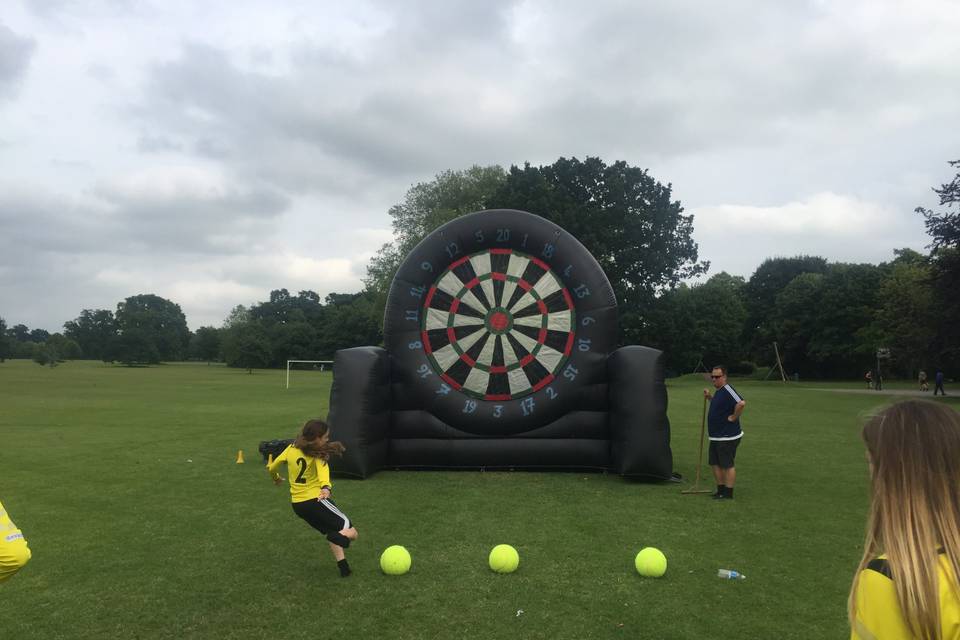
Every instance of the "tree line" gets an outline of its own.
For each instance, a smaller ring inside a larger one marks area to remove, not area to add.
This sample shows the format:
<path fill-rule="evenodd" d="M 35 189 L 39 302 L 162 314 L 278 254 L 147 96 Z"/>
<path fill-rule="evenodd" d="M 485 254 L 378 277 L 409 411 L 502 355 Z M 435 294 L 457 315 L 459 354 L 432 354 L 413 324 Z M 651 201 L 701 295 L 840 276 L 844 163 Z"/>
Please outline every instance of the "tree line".
<path fill-rule="evenodd" d="M 56 334 L 19 325 L 8 328 L 0 318 L 0 358 L 17 357 L 53 365 L 65 359 L 84 358 L 131 364 L 190 359 L 221 362 L 244 368 L 283 366 L 287 359 L 330 359 L 339 348 L 382 343 L 382 318 L 387 293 L 395 271 L 411 249 L 437 227 L 459 216 L 481 209 L 508 208 L 527 210 L 555 222 L 580 240 L 600 263 L 614 287 L 620 306 L 620 344 L 644 344 L 665 350 L 668 371 L 678 374 L 724 361 L 743 374 L 774 362 L 773 342 L 777 342 L 786 370 L 807 377 L 850 377 L 874 366 L 877 348 L 889 348 L 892 358 L 884 367 L 909 377 L 921 368 L 958 368 L 960 359 L 960 215 L 953 208 L 960 199 L 960 174 L 933 191 L 940 197 L 941 212 L 918 208 L 932 241 L 928 255 L 908 249 L 895 250 L 893 261 L 877 265 L 830 262 L 818 256 L 773 257 L 764 261 L 748 279 L 721 272 L 695 285 L 686 282 L 706 275 L 710 265 L 698 258 L 698 248 L 692 237 L 693 219 L 671 195 L 672 188 L 624 162 L 605 163 L 598 158 L 562 158 L 546 166 L 478 167 L 440 173 L 434 180 L 413 186 L 389 212 L 395 237 L 370 261 L 361 293 L 327 295 L 323 300 L 313 291 L 272 290 L 269 300 L 235 307 L 220 327 L 202 327 L 191 333 L 179 305 L 152 294 L 134 295 L 117 304 L 116 311 L 88 308 Z"/>

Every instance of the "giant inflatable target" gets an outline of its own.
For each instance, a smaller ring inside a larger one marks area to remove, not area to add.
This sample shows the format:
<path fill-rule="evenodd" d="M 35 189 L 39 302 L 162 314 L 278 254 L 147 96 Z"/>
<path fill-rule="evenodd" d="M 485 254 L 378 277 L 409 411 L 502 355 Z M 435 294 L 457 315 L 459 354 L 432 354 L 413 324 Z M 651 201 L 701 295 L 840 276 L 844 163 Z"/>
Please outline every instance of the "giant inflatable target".
<path fill-rule="evenodd" d="M 387 301 L 384 323 L 384 347 L 360 347 L 336 352 L 329 419 L 336 436 L 348 446 L 344 459 L 334 464 L 334 471 L 363 478 L 381 468 L 554 469 L 610 470 L 628 476 L 670 478 L 672 467 L 660 351 L 642 347 L 617 347 L 617 299 L 600 265 L 574 237 L 546 219 L 516 210 L 493 210 L 465 215 L 436 230 L 415 248 L 397 271 Z"/>

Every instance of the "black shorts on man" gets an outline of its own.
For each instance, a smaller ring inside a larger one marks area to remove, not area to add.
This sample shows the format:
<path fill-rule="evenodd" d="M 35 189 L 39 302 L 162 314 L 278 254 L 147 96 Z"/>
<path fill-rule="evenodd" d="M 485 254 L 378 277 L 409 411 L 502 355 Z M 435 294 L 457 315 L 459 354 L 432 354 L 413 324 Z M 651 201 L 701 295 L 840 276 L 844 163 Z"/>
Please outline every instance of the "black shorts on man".
<path fill-rule="evenodd" d="M 708 456 L 708 464 L 711 466 L 717 466 L 724 469 L 731 468 L 735 466 L 734 462 L 737 448 L 740 442 L 740 438 L 732 440 L 711 440 L 709 445 Z"/>

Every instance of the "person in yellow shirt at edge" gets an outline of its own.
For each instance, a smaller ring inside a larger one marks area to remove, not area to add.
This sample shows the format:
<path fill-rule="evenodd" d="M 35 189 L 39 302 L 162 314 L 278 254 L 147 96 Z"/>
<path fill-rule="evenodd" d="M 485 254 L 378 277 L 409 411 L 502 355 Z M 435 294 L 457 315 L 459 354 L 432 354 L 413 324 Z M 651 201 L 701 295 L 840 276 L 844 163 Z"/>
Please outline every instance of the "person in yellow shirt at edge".
<path fill-rule="evenodd" d="M 341 455 L 346 448 L 339 442 L 329 442 L 329 427 L 323 420 L 313 419 L 307 421 L 293 444 L 289 445 L 277 458 L 266 466 L 277 485 L 283 480 L 279 473 L 280 466 L 286 465 L 293 511 L 303 520 L 326 536 L 342 577 L 352 574 L 344 551 L 359 535 L 348 516 L 341 511 L 331 499 L 332 487 L 328 462 L 331 454 Z"/>
<path fill-rule="evenodd" d="M 2 503 L 0 503 L 0 583 L 9 579 L 29 561 L 32 554 L 22 533 L 10 518 Z"/>
<path fill-rule="evenodd" d="M 920 400 L 911 400 L 888 407 L 866 423 L 861 434 L 866 445 L 871 479 L 871 500 L 863 556 L 852 584 L 848 605 L 853 640 L 902 639 L 944 640 L 960 638 L 960 428 L 960 414 L 946 405 Z"/>

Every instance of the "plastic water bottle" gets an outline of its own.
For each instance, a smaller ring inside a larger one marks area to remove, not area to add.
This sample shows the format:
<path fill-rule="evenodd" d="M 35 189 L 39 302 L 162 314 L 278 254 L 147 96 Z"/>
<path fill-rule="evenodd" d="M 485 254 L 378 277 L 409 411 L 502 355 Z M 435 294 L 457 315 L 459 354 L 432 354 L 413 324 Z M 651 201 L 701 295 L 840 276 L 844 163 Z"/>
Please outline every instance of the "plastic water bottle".
<path fill-rule="evenodd" d="M 728 569 L 719 569 L 717 574 L 719 578 L 723 579 L 738 580 L 742 580 L 746 579 L 746 576 L 737 571 Z"/>

